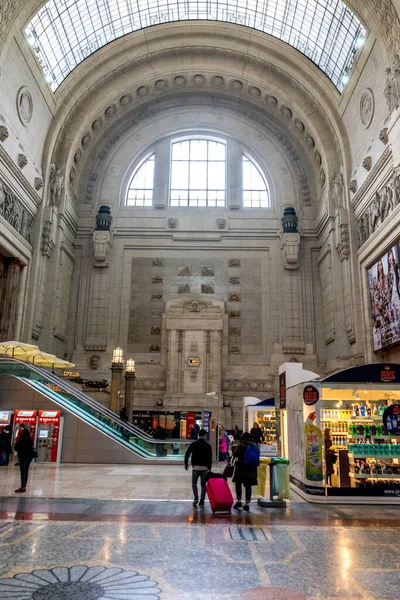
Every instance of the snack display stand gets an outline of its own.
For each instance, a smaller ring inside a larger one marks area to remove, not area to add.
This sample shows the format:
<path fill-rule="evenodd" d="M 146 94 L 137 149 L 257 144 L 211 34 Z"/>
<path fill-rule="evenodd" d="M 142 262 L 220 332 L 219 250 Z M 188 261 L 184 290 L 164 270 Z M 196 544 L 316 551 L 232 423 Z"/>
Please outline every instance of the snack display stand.
<path fill-rule="evenodd" d="M 348 369 L 322 379 L 315 374 L 315 378 L 290 385 L 290 366 L 286 364 L 286 407 L 281 411 L 286 442 L 283 446 L 284 455 L 290 459 L 290 480 L 293 488 L 307 500 L 323 502 L 400 503 L 400 364 L 376 363 Z"/>

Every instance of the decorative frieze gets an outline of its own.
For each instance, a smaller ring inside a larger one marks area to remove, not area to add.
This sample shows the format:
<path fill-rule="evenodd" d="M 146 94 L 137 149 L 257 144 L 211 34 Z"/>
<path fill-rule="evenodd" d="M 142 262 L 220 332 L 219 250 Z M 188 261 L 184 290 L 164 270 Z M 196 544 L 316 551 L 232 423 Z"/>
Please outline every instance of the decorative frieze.
<path fill-rule="evenodd" d="M 0 180 L 0 215 L 30 244 L 32 244 L 32 232 L 34 220 L 34 216 L 29 212 L 18 198 L 5 183 Z"/>
<path fill-rule="evenodd" d="M 379 136 L 379 140 L 385 145 L 387 144 L 389 139 L 388 136 L 388 128 L 383 128 L 380 132 Z"/>
<path fill-rule="evenodd" d="M 18 162 L 18 166 L 22 169 L 28 164 L 27 156 L 24 154 L 19 152 L 17 162 Z"/>
<path fill-rule="evenodd" d="M 40 177 L 35 177 L 34 182 L 34 186 L 36 190 L 37 191 L 38 191 L 43 188 L 43 179 Z"/>
<path fill-rule="evenodd" d="M 241 379 L 234 379 L 224 380 L 222 383 L 222 390 L 224 391 L 241 392 L 245 391 L 258 392 L 256 391 L 263 392 L 268 391 L 269 393 L 272 389 L 272 377 L 267 380 Z"/>
<path fill-rule="evenodd" d="M 135 383 L 135 389 L 142 390 L 164 390 L 166 386 L 166 384 L 164 380 L 156 379 L 140 379 L 136 378 Z"/>
<path fill-rule="evenodd" d="M 370 171 L 372 166 L 372 160 L 371 156 L 366 156 L 368 157 L 365 157 L 362 163 L 363 168 L 368 171 Z"/>
<path fill-rule="evenodd" d="M 376 192 L 369 204 L 357 219 L 359 242 L 360 246 L 366 242 L 367 240 L 388 217 L 400 200 L 398 193 L 397 195 L 395 185 L 397 180 L 394 180 L 385 185 L 382 189 Z"/>

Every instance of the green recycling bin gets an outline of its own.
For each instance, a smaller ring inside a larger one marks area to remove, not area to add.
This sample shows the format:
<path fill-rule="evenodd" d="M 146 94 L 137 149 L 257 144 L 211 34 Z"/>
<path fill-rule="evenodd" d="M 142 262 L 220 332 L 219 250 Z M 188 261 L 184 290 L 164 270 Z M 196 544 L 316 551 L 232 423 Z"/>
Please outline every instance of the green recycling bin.
<path fill-rule="evenodd" d="M 288 467 L 290 461 L 283 457 L 274 457 L 269 459 L 270 477 L 269 498 L 265 497 L 259 499 L 258 504 L 263 507 L 285 507 L 286 505 L 285 499 L 290 499 L 289 471 Z"/>

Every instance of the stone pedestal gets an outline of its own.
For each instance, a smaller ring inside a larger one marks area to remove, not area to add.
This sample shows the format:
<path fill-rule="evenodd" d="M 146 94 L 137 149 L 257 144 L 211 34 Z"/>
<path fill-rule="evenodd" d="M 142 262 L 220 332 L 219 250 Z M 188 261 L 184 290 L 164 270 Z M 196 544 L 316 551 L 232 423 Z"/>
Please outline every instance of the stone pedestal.
<path fill-rule="evenodd" d="M 134 384 L 136 376 L 136 372 L 125 372 L 125 406 L 128 416 L 129 422 L 132 422 L 132 414 L 134 406 Z"/>
<path fill-rule="evenodd" d="M 119 403 L 119 397 L 118 392 L 122 392 L 122 388 L 123 372 L 124 368 L 123 364 L 112 364 L 111 369 L 111 376 L 110 399 L 110 409 L 114 412 L 119 415 L 120 408 Z"/>
<path fill-rule="evenodd" d="M 16 316 L 18 301 L 18 294 L 21 270 L 23 266 L 21 262 L 16 259 L 12 259 L 8 264 L 4 275 L 1 306 L 0 310 L 1 314 L 0 319 L 0 341 L 9 341 L 14 339 L 15 320 Z"/>

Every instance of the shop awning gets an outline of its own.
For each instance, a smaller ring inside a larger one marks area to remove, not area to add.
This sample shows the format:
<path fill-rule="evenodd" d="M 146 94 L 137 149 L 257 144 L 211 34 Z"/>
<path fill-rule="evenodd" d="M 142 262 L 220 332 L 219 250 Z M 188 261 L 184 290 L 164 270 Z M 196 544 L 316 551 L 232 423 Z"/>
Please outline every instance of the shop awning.
<path fill-rule="evenodd" d="M 260 399 L 255 397 L 244 397 L 243 400 L 243 406 L 245 407 L 249 406 L 266 407 L 270 407 L 274 408 L 275 406 L 275 398 L 270 398 L 263 400 Z"/>

